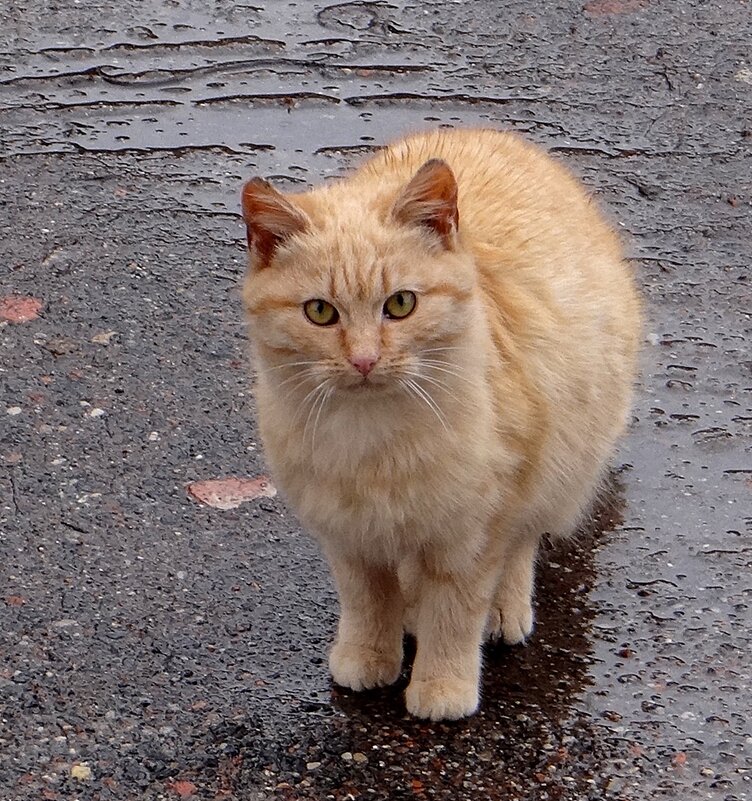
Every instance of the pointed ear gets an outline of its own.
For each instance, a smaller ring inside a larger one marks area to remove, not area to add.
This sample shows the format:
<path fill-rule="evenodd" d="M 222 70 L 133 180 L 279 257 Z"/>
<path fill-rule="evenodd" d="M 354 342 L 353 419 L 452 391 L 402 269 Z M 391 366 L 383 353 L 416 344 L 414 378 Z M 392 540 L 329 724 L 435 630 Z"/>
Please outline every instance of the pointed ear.
<path fill-rule="evenodd" d="M 308 228 L 309 220 L 305 213 L 263 179 L 255 178 L 246 183 L 242 192 L 242 204 L 243 214 L 247 229 L 248 248 L 256 268 L 263 268 L 268 266 L 277 247 L 291 236 Z"/>
<path fill-rule="evenodd" d="M 453 172 L 445 161 L 437 159 L 431 159 L 422 166 L 402 192 L 395 203 L 392 213 L 399 222 L 422 226 L 434 232 L 439 238 L 444 248 L 448 250 L 453 249 L 459 220 L 457 201 L 457 185 Z"/>

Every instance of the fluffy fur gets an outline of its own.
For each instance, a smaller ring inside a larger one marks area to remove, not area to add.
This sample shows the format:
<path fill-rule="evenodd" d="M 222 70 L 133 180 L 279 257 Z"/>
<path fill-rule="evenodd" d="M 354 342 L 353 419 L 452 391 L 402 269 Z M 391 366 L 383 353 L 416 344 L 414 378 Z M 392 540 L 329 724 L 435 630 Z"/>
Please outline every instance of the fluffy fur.
<path fill-rule="evenodd" d="M 404 628 L 417 636 L 417 651 L 405 700 L 410 713 L 427 719 L 460 718 L 477 710 L 482 641 L 487 635 L 520 644 L 531 632 L 534 563 L 541 535 L 571 533 L 589 504 L 628 414 L 640 327 L 637 295 L 618 240 L 586 193 L 564 168 L 516 136 L 482 129 L 418 134 L 385 149 L 349 178 L 305 193 L 282 195 L 258 178 L 246 184 L 242 198 L 251 258 L 244 294 L 258 375 L 256 389 L 259 426 L 271 471 L 306 527 L 316 535 L 332 568 L 341 603 L 341 619 L 329 662 L 334 681 L 357 690 L 393 683 L 400 674 Z M 416 293 L 416 309 L 404 319 L 391 319 L 382 312 L 387 297 L 403 289 Z M 302 309 L 310 299 L 324 299 L 340 312 L 334 325 L 314 325 Z M 356 367 L 363 358 L 377 361 L 365 378 Z"/>

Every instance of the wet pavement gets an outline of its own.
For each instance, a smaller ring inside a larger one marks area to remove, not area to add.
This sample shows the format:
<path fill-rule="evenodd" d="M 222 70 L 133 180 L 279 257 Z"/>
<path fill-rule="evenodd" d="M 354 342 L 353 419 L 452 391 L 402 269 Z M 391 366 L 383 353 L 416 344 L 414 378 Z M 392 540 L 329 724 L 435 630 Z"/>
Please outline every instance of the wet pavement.
<path fill-rule="evenodd" d="M 74 799 L 624 799 L 752 799 L 752 577 L 752 215 L 752 8 L 748 2 L 593 0 L 585 2 L 270 2 L 85 2 L 61 5 L 20 2 L 0 9 L 0 314 L 0 502 L 0 800 Z M 527 647 L 487 653 L 482 711 L 469 721 L 432 725 L 405 717 L 399 688 L 363 695 L 332 690 L 324 656 L 337 618 L 335 597 L 323 562 L 280 498 L 260 498 L 226 511 L 200 504 L 187 490 L 192 481 L 264 475 L 254 429 L 238 286 L 246 258 L 237 198 L 242 180 L 257 173 L 288 187 L 334 177 L 375 147 L 409 130 L 469 124 L 516 128 L 576 169 L 621 225 L 647 302 L 648 325 L 634 422 L 615 462 L 612 486 L 593 522 L 576 543 L 547 549 L 538 586 L 538 629 Z"/>

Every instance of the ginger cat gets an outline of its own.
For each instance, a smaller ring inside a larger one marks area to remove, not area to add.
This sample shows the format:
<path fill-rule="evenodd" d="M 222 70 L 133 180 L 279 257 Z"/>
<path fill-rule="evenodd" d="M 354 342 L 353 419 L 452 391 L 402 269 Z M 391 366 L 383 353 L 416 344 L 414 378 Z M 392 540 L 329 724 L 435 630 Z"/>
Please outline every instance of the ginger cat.
<path fill-rule="evenodd" d="M 628 415 L 640 332 L 640 304 L 617 238 L 579 183 L 560 165 L 513 134 L 481 129 L 420 133 L 382 150 L 349 178 L 304 193 L 282 195 L 260 178 L 246 183 L 242 199 L 251 259 L 244 292 L 258 375 L 256 393 L 260 431 L 272 474 L 307 528 L 316 535 L 332 567 L 342 612 L 329 663 L 334 682 L 358 690 L 394 683 L 401 671 L 404 629 L 416 635 L 417 650 L 405 701 L 410 713 L 433 720 L 462 718 L 478 709 L 482 642 L 487 636 L 518 644 L 532 633 L 534 563 L 542 534 L 570 534 L 586 511 Z"/>

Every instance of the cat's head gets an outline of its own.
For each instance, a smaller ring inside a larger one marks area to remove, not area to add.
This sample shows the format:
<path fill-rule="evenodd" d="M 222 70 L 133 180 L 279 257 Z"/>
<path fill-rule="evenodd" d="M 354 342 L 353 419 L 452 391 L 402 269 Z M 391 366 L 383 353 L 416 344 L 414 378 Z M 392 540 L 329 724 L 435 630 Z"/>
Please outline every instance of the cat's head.
<path fill-rule="evenodd" d="M 400 390 L 429 394 L 457 371 L 458 352 L 466 347 L 466 333 L 477 316 L 476 272 L 458 236 L 457 184 L 451 170 L 445 162 L 431 159 L 407 182 L 399 184 L 375 177 L 337 184 L 303 194 L 284 196 L 263 180 L 253 179 L 245 185 L 242 198 L 251 262 L 244 291 L 252 336 L 262 369 L 269 371 L 290 390 L 309 390 L 319 384 L 341 392 Z"/>

